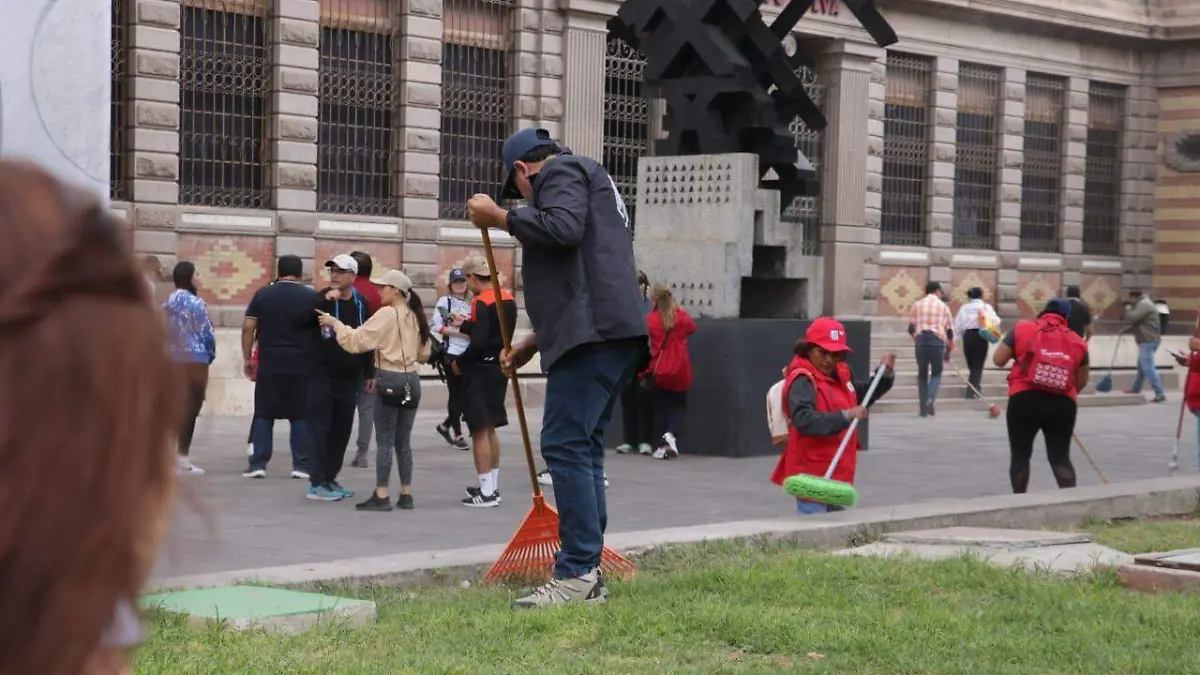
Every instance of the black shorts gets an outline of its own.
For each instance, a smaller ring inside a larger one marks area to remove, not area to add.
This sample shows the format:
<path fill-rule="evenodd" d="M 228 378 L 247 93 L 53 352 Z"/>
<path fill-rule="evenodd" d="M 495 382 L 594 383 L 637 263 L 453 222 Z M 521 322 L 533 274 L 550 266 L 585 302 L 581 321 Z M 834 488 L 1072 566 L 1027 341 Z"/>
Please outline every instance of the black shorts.
<path fill-rule="evenodd" d="M 473 433 L 484 429 L 504 427 L 508 425 L 506 406 L 508 379 L 504 375 L 498 364 L 474 364 L 463 370 L 464 393 L 463 398 L 463 414 L 469 430 Z"/>
<path fill-rule="evenodd" d="M 254 417 L 275 420 L 302 420 L 306 418 L 308 375 L 265 375 L 260 373 L 255 385 L 254 406 Z"/>

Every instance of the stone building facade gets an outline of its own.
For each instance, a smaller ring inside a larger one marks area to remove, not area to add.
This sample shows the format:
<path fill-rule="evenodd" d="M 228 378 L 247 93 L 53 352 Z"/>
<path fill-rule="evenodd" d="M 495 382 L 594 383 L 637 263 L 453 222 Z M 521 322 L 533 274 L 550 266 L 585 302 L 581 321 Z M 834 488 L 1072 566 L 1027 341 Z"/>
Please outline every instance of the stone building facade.
<path fill-rule="evenodd" d="M 499 145 L 510 130 L 535 124 L 547 127 L 577 152 L 602 159 L 633 206 L 638 156 L 651 153 L 663 107 L 641 90 L 641 55 L 606 35 L 605 23 L 620 5 L 613 0 L 113 0 L 112 207 L 128 220 L 136 250 L 168 264 L 179 258 L 196 261 L 217 322 L 233 327 L 252 293 L 273 276 L 274 257 L 291 252 L 318 264 L 335 252 L 362 248 L 384 267 L 402 267 L 430 300 L 448 269 L 480 245 L 478 235 L 464 220 L 464 202 L 472 193 L 499 191 Z M 1189 311 L 1200 302 L 1200 51 L 1200 3 L 1184 0 L 1098 0 L 1089 3 L 989 0 L 965 9 L 954 0 L 877 0 L 902 40 L 887 52 L 876 47 L 837 0 L 819 0 L 793 37 L 815 62 L 802 76 L 831 119 L 822 133 L 795 126 L 797 144 L 821 171 L 821 194 L 791 204 L 783 217 L 803 230 L 805 251 L 820 259 L 821 293 L 806 312 L 879 317 L 902 316 L 927 280 L 946 282 L 960 300 L 969 286 L 982 286 L 1008 316 L 1028 315 L 1066 284 L 1080 284 L 1093 307 L 1113 317 L 1127 288 L 1144 288 Z M 519 287 L 520 251 L 501 236 L 498 264 L 506 281 Z"/>

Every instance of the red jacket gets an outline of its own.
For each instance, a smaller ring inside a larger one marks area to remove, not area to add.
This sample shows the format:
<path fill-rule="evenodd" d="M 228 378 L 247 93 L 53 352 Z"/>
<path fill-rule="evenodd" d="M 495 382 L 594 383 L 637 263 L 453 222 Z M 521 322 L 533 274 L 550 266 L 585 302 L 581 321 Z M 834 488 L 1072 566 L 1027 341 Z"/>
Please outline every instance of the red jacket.
<path fill-rule="evenodd" d="M 1036 336 L 1037 331 L 1044 328 L 1056 334 L 1077 369 L 1088 355 L 1088 345 L 1080 336 L 1069 329 L 1064 318 L 1055 314 L 1048 314 L 1038 319 L 1020 322 L 1013 328 L 1013 352 L 1014 362 L 1008 377 L 1009 387 L 1008 393 L 1010 397 L 1018 393 L 1036 388 L 1028 381 L 1024 362 Z M 1074 400 L 1077 396 L 1074 378 L 1075 370 L 1071 370 L 1072 375 L 1068 380 L 1068 388 L 1065 395 Z"/>
<path fill-rule="evenodd" d="M 664 390 L 681 392 L 689 390 L 693 382 L 693 371 L 687 344 L 687 338 L 696 331 L 696 324 L 690 315 L 680 308 L 676 308 L 674 324 L 669 333 L 664 330 L 662 319 L 659 311 L 651 311 L 647 317 L 651 357 L 649 365 L 644 373 L 653 373 L 656 386 Z"/>
<path fill-rule="evenodd" d="M 1185 402 L 1191 412 L 1200 412 L 1200 351 L 1194 351 L 1190 353 L 1189 362 L 1189 368 L 1186 377 Z"/>
<path fill-rule="evenodd" d="M 798 356 L 791 362 L 784 386 L 783 399 L 784 414 L 790 419 L 791 411 L 787 409 L 788 394 L 796 379 L 804 377 L 812 381 L 816 389 L 816 410 L 827 413 L 846 410 L 859 405 L 850 370 L 844 362 L 837 365 L 836 378 L 824 375 L 806 359 Z M 789 437 L 787 445 L 770 480 L 781 486 L 786 478 L 799 474 L 824 476 L 841 442 L 844 432 L 826 436 L 804 436 L 789 424 Z M 853 484 L 855 475 L 857 451 L 861 447 L 856 430 L 832 476 L 834 480 Z"/>
<path fill-rule="evenodd" d="M 357 277 L 352 285 L 355 290 L 363 296 L 368 310 L 368 317 L 378 311 L 381 305 L 381 300 L 378 287 L 366 277 Z"/>

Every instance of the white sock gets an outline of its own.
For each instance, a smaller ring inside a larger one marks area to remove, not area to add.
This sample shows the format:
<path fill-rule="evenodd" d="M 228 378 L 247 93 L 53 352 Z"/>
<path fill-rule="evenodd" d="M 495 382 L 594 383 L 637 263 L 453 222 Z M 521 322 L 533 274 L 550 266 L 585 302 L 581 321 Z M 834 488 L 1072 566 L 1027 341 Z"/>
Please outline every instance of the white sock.
<path fill-rule="evenodd" d="M 494 494 L 495 488 L 491 471 L 478 475 L 481 493 L 485 496 L 490 496 Z"/>
<path fill-rule="evenodd" d="M 499 487 L 499 468 L 493 468 L 490 472 L 493 489 L 498 493 Z"/>

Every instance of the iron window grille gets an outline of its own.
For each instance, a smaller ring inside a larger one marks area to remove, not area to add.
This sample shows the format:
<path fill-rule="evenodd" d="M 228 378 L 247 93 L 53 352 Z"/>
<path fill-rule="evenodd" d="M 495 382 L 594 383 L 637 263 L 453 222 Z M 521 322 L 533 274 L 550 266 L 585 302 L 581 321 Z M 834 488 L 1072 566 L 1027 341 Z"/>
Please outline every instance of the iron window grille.
<path fill-rule="evenodd" d="M 444 35 L 443 42 L 439 212 L 440 218 L 461 220 L 466 218 L 466 202 L 475 193 L 486 193 L 498 200 L 504 177 L 501 149 L 512 127 L 512 80 L 510 76 L 512 0 L 446 0 L 444 4 Z"/>
<path fill-rule="evenodd" d="M 821 216 L 823 183 L 821 179 L 822 157 L 824 142 L 824 132 L 808 128 L 801 118 L 796 117 L 789 125 L 796 147 L 809 160 L 816 172 L 818 191 L 817 195 L 795 197 L 790 205 L 786 206 L 781 216 L 782 221 L 801 225 L 803 237 L 801 251 L 802 255 L 818 255 L 820 251 Z M 796 71 L 808 95 L 818 106 L 823 107 L 826 89 L 819 79 L 815 71 L 805 66 Z"/>
<path fill-rule="evenodd" d="M 111 61 L 110 144 L 110 199 L 115 200 L 126 200 L 130 197 L 128 187 L 126 165 L 126 153 L 128 133 L 128 91 L 129 61 L 125 38 L 127 11 L 126 0 L 113 0 L 111 8 Z"/>
<path fill-rule="evenodd" d="M 966 63 L 959 66 L 956 126 L 956 149 L 954 183 L 953 228 L 953 246 L 968 249 L 995 249 L 997 243 L 995 235 L 996 200 L 996 183 L 998 176 L 999 135 L 998 130 L 1001 72 L 999 68 Z"/>
<path fill-rule="evenodd" d="M 1066 81 L 1062 78 L 1042 74 L 1028 73 L 1026 83 L 1026 104 L 1024 120 L 1023 161 L 1021 192 L 1021 212 L 1020 249 L 1024 251 L 1053 253 L 1060 252 L 1062 201 Z"/>
<path fill-rule="evenodd" d="M 267 38 L 267 0 L 185 0 L 182 10 L 179 197 L 181 204 L 261 209 L 267 206 L 266 172 L 267 104 L 270 85 Z"/>
<path fill-rule="evenodd" d="M 394 47 L 400 47 L 399 20 L 399 3 L 394 0 L 322 0 L 319 71 L 319 119 L 317 175 L 317 209 L 322 212 L 376 216 L 395 216 L 398 212 L 393 146 L 397 88 L 394 69 Z"/>
<path fill-rule="evenodd" d="M 632 230 L 636 231 L 636 199 L 639 158 L 651 154 L 650 100 L 644 89 L 643 73 L 647 60 L 642 54 L 619 38 L 610 35 L 607 40 L 605 67 L 602 161 L 611 176 L 619 193 L 625 202 Z"/>
<path fill-rule="evenodd" d="M 1085 255 L 1120 255 L 1121 194 L 1122 153 L 1126 95 L 1124 86 L 1092 82 L 1089 87 L 1088 122 L 1086 149 L 1082 248 Z"/>
<path fill-rule="evenodd" d="M 929 160 L 930 106 L 932 59 L 889 51 L 886 62 L 881 224 L 881 242 L 892 245 L 925 245 L 926 196 L 928 185 Z"/>

